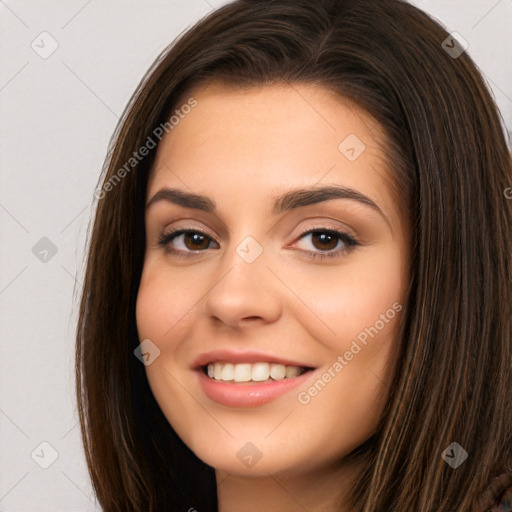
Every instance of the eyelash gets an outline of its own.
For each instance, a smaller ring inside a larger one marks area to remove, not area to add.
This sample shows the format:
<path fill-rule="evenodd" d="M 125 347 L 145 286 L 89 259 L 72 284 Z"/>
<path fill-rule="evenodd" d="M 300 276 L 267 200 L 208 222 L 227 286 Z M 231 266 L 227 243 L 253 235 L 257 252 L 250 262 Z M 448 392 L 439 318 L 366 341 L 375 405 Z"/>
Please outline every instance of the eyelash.
<path fill-rule="evenodd" d="M 299 237 L 299 239 L 303 238 L 306 234 L 328 233 L 343 241 L 347 245 L 343 249 L 327 252 L 320 252 L 306 251 L 307 257 L 314 260 L 318 259 L 322 260 L 326 258 L 340 257 L 350 252 L 352 248 L 360 244 L 355 238 L 343 232 L 323 227 L 314 227 L 303 232 Z M 182 234 L 190 233 L 199 234 L 213 241 L 215 240 L 205 233 L 199 230 L 187 229 L 179 229 L 167 233 L 163 233 L 159 238 L 157 244 L 162 247 L 166 248 L 169 252 L 178 257 L 183 258 L 188 258 L 190 253 L 204 252 L 204 250 L 186 252 L 187 255 L 181 253 L 185 251 L 171 249 L 169 243 Z"/>

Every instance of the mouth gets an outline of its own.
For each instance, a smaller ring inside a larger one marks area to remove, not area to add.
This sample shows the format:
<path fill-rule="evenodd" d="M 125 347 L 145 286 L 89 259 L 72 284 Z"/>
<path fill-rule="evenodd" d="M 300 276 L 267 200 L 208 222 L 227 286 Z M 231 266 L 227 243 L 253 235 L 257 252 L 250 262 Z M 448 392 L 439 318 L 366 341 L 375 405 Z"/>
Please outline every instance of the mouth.
<path fill-rule="evenodd" d="M 289 365 L 264 361 L 251 363 L 235 363 L 216 361 L 202 365 L 200 369 L 205 376 L 212 380 L 234 384 L 262 384 L 283 381 L 304 375 L 306 373 L 316 369 L 312 367 Z"/>
<path fill-rule="evenodd" d="M 197 378 L 197 384 L 204 394 L 212 401 L 227 407 L 255 407 L 282 397 L 281 400 L 291 399 L 290 395 L 293 389 L 307 385 L 321 369 L 308 365 L 306 357 L 293 359 L 283 354 L 274 354 L 264 351 L 223 349 L 219 348 L 199 355 L 192 363 L 190 367 L 194 372 Z"/>
<path fill-rule="evenodd" d="M 225 406 L 239 408 L 257 407 L 272 401 L 282 396 L 282 399 L 294 400 L 290 396 L 292 390 L 300 386 L 306 386 L 320 370 L 319 368 L 292 365 L 275 362 L 271 363 L 263 361 L 250 363 L 245 362 L 235 363 L 220 361 L 216 361 L 195 367 L 195 373 L 198 378 L 197 383 L 207 397 L 218 404 Z"/>

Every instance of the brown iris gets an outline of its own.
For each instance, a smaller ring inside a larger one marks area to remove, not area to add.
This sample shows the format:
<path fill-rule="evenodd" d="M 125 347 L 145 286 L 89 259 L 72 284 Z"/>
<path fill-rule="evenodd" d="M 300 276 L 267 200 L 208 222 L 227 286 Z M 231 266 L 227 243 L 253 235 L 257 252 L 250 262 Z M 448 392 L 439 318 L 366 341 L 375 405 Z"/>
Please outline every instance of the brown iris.
<path fill-rule="evenodd" d="M 337 244 L 337 239 L 338 237 L 325 231 L 313 232 L 311 234 L 313 240 L 318 240 L 322 246 L 316 248 L 323 250 L 327 250 L 335 248 Z M 325 245 L 327 242 L 329 245 L 327 248 Z"/>

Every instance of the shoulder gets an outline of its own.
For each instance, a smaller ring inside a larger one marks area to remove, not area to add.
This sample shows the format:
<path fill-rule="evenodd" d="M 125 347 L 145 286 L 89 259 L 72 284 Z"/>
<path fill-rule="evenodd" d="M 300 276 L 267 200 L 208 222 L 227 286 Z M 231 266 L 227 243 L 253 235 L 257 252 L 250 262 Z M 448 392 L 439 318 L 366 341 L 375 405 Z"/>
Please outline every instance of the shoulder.
<path fill-rule="evenodd" d="M 512 485 L 503 490 L 496 498 L 494 503 L 492 507 L 486 510 L 485 512 L 512 512 Z"/>
<path fill-rule="evenodd" d="M 491 479 L 489 484 L 480 496 L 478 501 L 477 510 L 480 510 L 484 512 L 512 512 L 512 470 L 508 468 L 506 471 Z"/>

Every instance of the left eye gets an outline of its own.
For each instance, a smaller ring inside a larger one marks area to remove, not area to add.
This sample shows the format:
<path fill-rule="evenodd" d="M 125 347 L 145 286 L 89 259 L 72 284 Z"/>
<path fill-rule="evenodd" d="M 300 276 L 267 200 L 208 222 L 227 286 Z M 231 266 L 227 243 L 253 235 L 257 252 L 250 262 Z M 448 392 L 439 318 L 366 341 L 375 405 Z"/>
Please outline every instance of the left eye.
<path fill-rule="evenodd" d="M 320 229 L 315 229 L 307 232 L 302 235 L 301 238 L 305 238 L 307 236 L 312 236 L 311 241 L 314 247 L 319 250 L 328 251 L 333 250 L 338 245 L 339 240 L 345 245 L 350 245 L 356 242 L 347 234 L 332 230 Z M 319 248 L 314 244 L 319 244 Z"/>
<path fill-rule="evenodd" d="M 338 256 L 348 252 L 353 247 L 360 244 L 354 238 L 346 233 L 324 228 L 315 228 L 303 233 L 300 237 L 301 239 L 311 235 L 313 245 L 319 252 L 306 250 L 311 258 L 321 257 L 319 258 Z M 211 247 L 211 243 L 219 245 L 214 239 L 201 231 L 181 229 L 166 234 L 162 234 L 158 241 L 158 245 L 166 248 L 172 253 L 181 257 L 187 257 L 187 252 L 191 251 L 200 252 Z M 333 250 L 337 245 L 341 240 L 341 248 Z M 173 247 L 173 242 L 181 244 L 181 247 Z"/>

